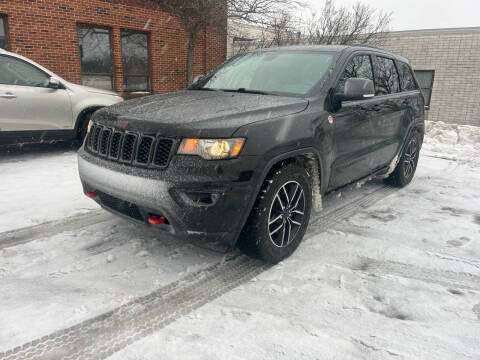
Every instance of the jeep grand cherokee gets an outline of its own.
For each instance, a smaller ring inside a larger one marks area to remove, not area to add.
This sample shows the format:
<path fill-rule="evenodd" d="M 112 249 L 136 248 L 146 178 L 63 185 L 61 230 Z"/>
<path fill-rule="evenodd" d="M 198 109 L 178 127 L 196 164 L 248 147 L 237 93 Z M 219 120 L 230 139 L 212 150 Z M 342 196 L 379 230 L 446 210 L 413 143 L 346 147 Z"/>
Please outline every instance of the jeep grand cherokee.
<path fill-rule="evenodd" d="M 109 211 L 178 236 L 216 240 L 231 246 L 237 245 L 246 252 L 272 263 L 278 262 L 291 254 L 299 244 L 307 228 L 312 208 L 320 204 L 322 194 L 362 178 L 380 175 L 393 185 L 404 186 L 410 182 L 415 172 L 424 133 L 424 100 L 413 72 L 406 59 L 376 48 L 356 46 L 309 46 L 267 49 L 236 56 L 201 78 L 185 91 L 136 99 L 105 108 L 95 113 L 85 142 L 79 153 L 79 170 L 85 193 Z"/>

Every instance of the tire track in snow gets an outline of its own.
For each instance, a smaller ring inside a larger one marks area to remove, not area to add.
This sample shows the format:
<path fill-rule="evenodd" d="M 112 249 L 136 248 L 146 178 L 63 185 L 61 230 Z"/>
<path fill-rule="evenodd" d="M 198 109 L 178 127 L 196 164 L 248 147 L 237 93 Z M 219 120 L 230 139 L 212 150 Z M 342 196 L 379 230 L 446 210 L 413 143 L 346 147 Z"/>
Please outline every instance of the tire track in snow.
<path fill-rule="evenodd" d="M 480 275 L 464 272 L 459 272 L 448 270 L 420 267 L 413 264 L 408 264 L 386 260 L 378 260 L 366 257 L 362 257 L 359 264 L 352 266 L 353 271 L 354 270 L 379 276 L 389 275 L 422 281 L 428 283 L 434 283 L 449 288 L 460 288 L 470 290 L 480 290 Z"/>
<path fill-rule="evenodd" d="M 339 207 L 319 213 L 310 223 L 310 230 L 307 234 L 308 236 L 312 236 L 324 231 L 332 227 L 336 224 L 375 204 L 379 201 L 398 191 L 400 189 L 386 185 L 382 185 L 368 194 L 358 199 L 346 203 Z"/>
<path fill-rule="evenodd" d="M 132 343 L 164 327 L 170 323 L 222 295 L 240 284 L 253 278 L 268 268 L 265 263 L 247 257 L 243 255 L 236 255 L 225 261 L 215 264 L 207 268 L 188 275 L 144 297 L 135 300 L 109 312 L 66 329 L 62 330 L 2 353 L 0 353 L 0 359 L 4 360 L 77 359 L 104 359 Z"/>
<path fill-rule="evenodd" d="M 37 239 L 44 238 L 68 231 L 78 230 L 84 227 L 113 219 L 113 215 L 103 210 L 96 210 L 83 214 L 79 214 L 59 220 L 49 222 L 6 232 L 0 234 L 0 249 L 11 247 L 29 242 Z"/>
<path fill-rule="evenodd" d="M 266 270 L 269 266 L 257 260 L 241 255 L 234 255 L 230 260 L 212 265 L 207 268 L 188 275 L 144 297 L 139 298 L 118 308 L 69 328 L 61 330 L 0 354 L 0 360 L 20 360 L 24 359 L 39 360 L 57 358 L 66 359 L 103 359 L 148 335 L 166 326 L 174 321 L 222 295 Z M 312 224 L 322 226 L 322 231 L 393 193 L 398 189 L 382 186 L 367 195 L 346 203 L 339 207 L 329 209 L 314 218 Z M 82 227 L 88 225 L 76 226 L 69 217 L 68 222 L 57 222 L 45 225 L 42 235 L 53 234 Z M 92 214 L 84 220 L 93 224 L 110 218 Z M 23 239 L 34 236 L 28 229 Z"/>

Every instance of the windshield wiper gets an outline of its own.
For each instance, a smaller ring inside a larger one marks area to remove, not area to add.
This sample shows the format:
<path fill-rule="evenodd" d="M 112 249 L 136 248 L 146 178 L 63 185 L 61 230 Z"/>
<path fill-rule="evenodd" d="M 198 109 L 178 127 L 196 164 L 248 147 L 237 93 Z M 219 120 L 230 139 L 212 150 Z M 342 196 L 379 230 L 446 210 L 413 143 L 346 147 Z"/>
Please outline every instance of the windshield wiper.
<path fill-rule="evenodd" d="M 276 94 L 268 92 L 257 90 L 252 90 L 244 88 L 240 88 L 238 89 L 220 89 L 223 91 L 227 92 L 246 93 L 251 94 L 270 95 L 276 95 Z"/>
<path fill-rule="evenodd" d="M 221 91 L 218 89 L 212 88 L 202 87 L 196 88 L 190 87 L 192 88 L 188 88 L 188 90 L 192 90 L 209 91 Z"/>

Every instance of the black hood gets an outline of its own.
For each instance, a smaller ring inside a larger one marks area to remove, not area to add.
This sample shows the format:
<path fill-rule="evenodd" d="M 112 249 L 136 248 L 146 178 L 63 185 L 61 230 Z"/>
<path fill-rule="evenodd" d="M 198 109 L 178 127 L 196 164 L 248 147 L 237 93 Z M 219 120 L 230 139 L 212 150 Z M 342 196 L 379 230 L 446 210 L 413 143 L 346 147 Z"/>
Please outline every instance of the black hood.
<path fill-rule="evenodd" d="M 95 115 L 94 120 L 104 125 L 123 128 L 127 130 L 138 131 L 146 133 L 160 133 L 165 136 L 198 137 L 229 137 L 241 126 L 263 120 L 284 116 L 303 111 L 308 106 L 308 101 L 300 98 L 214 91 L 187 90 L 173 93 L 149 96 L 123 102 L 98 111 Z"/>

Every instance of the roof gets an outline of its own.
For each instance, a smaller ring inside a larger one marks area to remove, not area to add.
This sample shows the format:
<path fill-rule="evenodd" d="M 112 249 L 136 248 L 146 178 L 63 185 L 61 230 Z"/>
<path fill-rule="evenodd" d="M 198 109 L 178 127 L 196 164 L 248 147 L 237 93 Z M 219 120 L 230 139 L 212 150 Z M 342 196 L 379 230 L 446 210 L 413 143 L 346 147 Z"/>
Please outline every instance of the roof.
<path fill-rule="evenodd" d="M 294 46 L 289 46 L 275 47 L 256 50 L 255 51 L 267 52 L 294 51 L 307 51 L 330 52 L 352 52 L 360 50 L 371 51 L 384 54 L 397 59 L 398 60 L 408 63 L 407 59 L 401 56 L 384 49 L 378 48 L 373 46 L 365 45 L 298 45 Z"/>
<path fill-rule="evenodd" d="M 397 31 L 393 31 L 386 33 L 386 35 L 397 36 L 418 36 L 431 35 L 454 34 L 467 34 L 476 33 L 480 32 L 480 27 L 463 27 L 459 28 L 447 28 L 427 29 L 409 30 Z"/>

